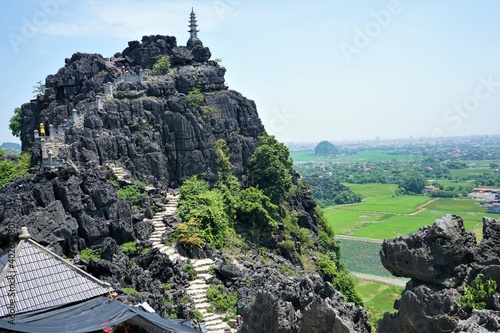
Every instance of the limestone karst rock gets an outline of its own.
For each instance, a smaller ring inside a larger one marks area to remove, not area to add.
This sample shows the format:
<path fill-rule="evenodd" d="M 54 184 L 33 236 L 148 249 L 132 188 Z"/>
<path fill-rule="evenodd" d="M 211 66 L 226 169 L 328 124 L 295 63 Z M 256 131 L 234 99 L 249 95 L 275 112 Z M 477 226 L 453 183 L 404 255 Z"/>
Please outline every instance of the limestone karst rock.
<path fill-rule="evenodd" d="M 500 276 L 499 255 L 500 220 L 483 218 L 483 238 L 477 245 L 474 233 L 465 230 L 462 218 L 454 215 L 446 215 L 431 226 L 427 226 L 409 235 L 390 240 L 384 240 L 380 254 L 382 264 L 395 275 L 411 278 L 396 305 L 397 313 L 393 315 L 386 313 L 380 322 L 377 332 L 384 333 L 449 332 L 500 332 L 500 308 L 497 294 L 490 299 L 486 299 L 488 309 L 471 313 L 465 311 L 460 301 L 464 283 L 471 284 L 473 279 L 479 274 L 483 274 L 486 278 L 493 278 L 500 287 Z"/>

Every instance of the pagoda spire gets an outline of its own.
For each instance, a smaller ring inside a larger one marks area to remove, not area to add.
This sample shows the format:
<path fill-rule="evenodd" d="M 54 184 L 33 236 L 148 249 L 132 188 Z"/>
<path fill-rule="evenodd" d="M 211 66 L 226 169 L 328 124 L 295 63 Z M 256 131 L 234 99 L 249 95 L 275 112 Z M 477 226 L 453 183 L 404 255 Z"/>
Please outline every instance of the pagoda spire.
<path fill-rule="evenodd" d="M 200 31 L 196 29 L 197 27 L 196 21 L 197 22 L 195 13 L 194 12 L 193 7 L 190 16 L 190 26 L 189 24 L 190 30 L 187 32 L 190 32 L 190 38 L 198 38 L 196 33 Z"/>

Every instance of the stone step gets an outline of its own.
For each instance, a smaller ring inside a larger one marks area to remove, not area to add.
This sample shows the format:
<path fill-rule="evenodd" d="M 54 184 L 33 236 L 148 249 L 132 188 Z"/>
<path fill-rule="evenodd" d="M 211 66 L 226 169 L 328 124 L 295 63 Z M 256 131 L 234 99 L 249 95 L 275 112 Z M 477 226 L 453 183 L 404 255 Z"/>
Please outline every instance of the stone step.
<path fill-rule="evenodd" d="M 209 308 L 207 307 L 211 306 L 211 304 L 207 302 L 202 302 L 204 303 L 195 303 L 195 307 L 197 310 Z"/>
<path fill-rule="evenodd" d="M 204 274 L 208 273 L 210 269 L 213 265 L 203 265 L 205 266 L 201 266 L 193 267 L 195 271 L 199 274 Z"/>
<path fill-rule="evenodd" d="M 220 323 L 214 324 L 210 324 L 206 323 L 206 325 L 208 332 L 211 332 L 219 330 L 224 330 L 224 329 L 229 327 L 227 323 L 226 323 L 221 320 L 220 319 Z"/>
<path fill-rule="evenodd" d="M 206 281 L 214 277 L 212 274 L 206 273 L 200 273 L 196 275 L 200 279 L 204 279 L 202 280 Z"/>

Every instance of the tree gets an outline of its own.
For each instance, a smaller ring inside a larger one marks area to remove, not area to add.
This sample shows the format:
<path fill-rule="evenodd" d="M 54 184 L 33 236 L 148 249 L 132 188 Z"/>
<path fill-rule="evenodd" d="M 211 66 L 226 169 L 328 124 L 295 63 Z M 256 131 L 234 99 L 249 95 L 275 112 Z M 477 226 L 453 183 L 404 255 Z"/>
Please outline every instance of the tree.
<path fill-rule="evenodd" d="M 41 98 L 45 96 L 45 85 L 42 81 L 38 81 L 36 85 L 34 86 L 33 87 L 32 93 L 34 94 L 34 98 Z"/>
<path fill-rule="evenodd" d="M 399 185 L 399 187 L 405 190 L 407 194 L 420 194 L 422 191 L 426 183 L 426 180 L 422 175 L 415 173 L 407 175 L 406 175 L 401 178 Z"/>
<path fill-rule="evenodd" d="M 157 60 L 153 66 L 153 71 L 155 75 L 164 75 L 169 73 L 171 68 L 170 59 L 169 55 L 164 55 Z"/>
<path fill-rule="evenodd" d="M 291 173 L 293 170 L 293 163 L 289 156 L 289 150 L 285 145 L 277 141 L 274 136 L 263 136 L 259 138 L 259 145 L 252 156 L 251 160 L 252 168 L 252 178 L 257 187 L 262 190 L 263 193 L 270 198 L 272 203 L 279 205 L 292 187 L 292 182 Z"/>
<path fill-rule="evenodd" d="M 274 218 L 277 213 L 277 206 L 272 203 L 269 198 L 260 190 L 254 187 L 250 187 L 240 192 L 237 208 L 237 217 L 239 222 L 251 226 L 254 232 L 254 236 L 258 241 L 265 228 L 270 227 L 273 229 L 277 229 L 278 225 Z"/>
<path fill-rule="evenodd" d="M 1 188 L 13 180 L 28 175 L 30 166 L 30 155 L 27 153 L 23 153 L 20 158 L 17 162 L 9 159 L 4 159 L 0 160 L 0 188 Z"/>
<path fill-rule="evenodd" d="M 235 231 L 232 228 L 232 221 L 226 210 L 223 193 L 216 188 L 209 190 L 208 182 L 192 177 L 185 181 L 181 187 L 181 198 L 177 212 L 180 217 L 185 221 L 190 221 L 192 218 L 199 230 L 200 236 L 204 241 L 217 248 L 222 247 L 227 238 Z M 190 229 L 196 226 L 191 224 Z"/>
<path fill-rule="evenodd" d="M 11 130 L 12 135 L 19 138 L 21 134 L 21 127 L 22 119 L 21 112 L 21 108 L 17 107 L 14 110 L 14 114 L 10 119 L 9 125 L 9 129 Z"/>

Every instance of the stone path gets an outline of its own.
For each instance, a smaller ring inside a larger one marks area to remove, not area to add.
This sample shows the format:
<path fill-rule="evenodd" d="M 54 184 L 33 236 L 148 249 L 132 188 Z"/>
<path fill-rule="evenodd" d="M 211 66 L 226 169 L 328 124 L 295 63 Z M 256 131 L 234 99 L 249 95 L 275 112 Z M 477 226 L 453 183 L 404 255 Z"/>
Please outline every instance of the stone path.
<path fill-rule="evenodd" d="M 160 252 L 168 256 L 172 263 L 176 261 L 186 264 L 191 264 L 197 274 L 197 278 L 193 281 L 191 281 L 189 286 L 186 291 L 194 305 L 196 310 L 200 312 L 203 316 L 202 320 L 205 324 L 206 332 L 213 333 L 219 333 L 236 332 L 229 328 L 228 324 L 222 321 L 222 317 L 217 314 L 206 312 L 210 304 L 207 299 L 206 292 L 209 286 L 206 282 L 214 276 L 208 271 L 215 262 L 211 259 L 190 259 L 180 254 L 176 249 L 175 244 L 171 245 L 166 245 L 162 243 L 162 236 L 166 229 L 164 222 L 164 217 L 174 216 L 178 205 L 179 195 L 177 194 L 167 193 L 167 202 L 163 210 L 155 214 L 152 219 L 154 230 L 150 237 L 152 243 L 154 248 L 158 248 Z"/>

